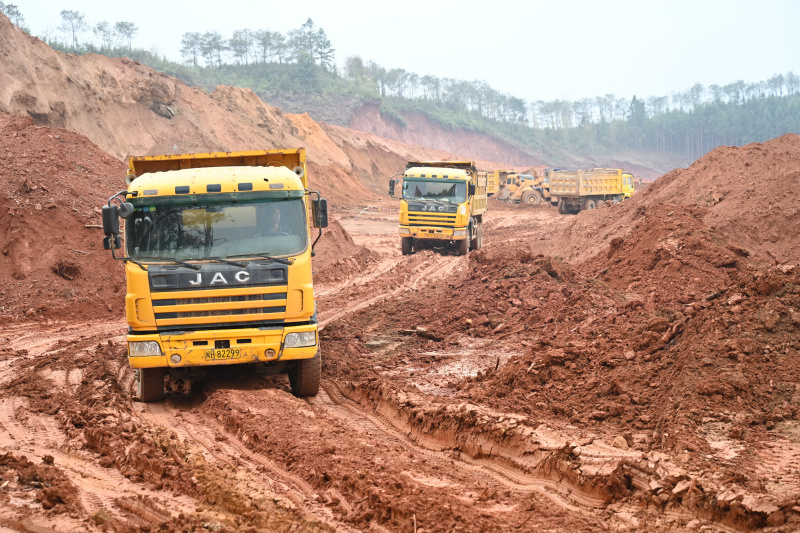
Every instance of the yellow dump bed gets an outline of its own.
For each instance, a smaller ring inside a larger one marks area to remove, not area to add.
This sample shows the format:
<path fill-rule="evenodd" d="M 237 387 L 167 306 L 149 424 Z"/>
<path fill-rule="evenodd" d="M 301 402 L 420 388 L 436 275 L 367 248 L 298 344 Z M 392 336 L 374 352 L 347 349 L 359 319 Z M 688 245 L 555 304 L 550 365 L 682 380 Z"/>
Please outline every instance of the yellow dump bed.
<path fill-rule="evenodd" d="M 304 187 L 308 187 L 306 167 L 306 156 L 304 148 L 291 149 L 250 151 L 205 153 L 173 155 L 139 156 L 129 158 L 129 165 L 128 182 L 143 174 L 195 168 L 244 166 L 251 167 L 274 167 L 281 166 L 294 170 L 301 180 Z"/>
<path fill-rule="evenodd" d="M 623 169 L 610 169 L 596 168 L 590 170 L 568 171 L 550 171 L 550 192 L 553 196 L 564 197 L 619 195 L 624 194 L 623 185 Z"/>

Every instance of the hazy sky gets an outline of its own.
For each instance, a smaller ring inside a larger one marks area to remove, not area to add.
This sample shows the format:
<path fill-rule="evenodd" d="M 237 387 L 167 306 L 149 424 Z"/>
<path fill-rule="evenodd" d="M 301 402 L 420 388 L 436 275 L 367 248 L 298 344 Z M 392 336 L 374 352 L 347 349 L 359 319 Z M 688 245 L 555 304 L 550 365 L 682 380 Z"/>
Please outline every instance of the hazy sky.
<path fill-rule="evenodd" d="M 653 2 L 644 0 L 462 1 L 405 0 L 396 2 L 311 0 L 299 1 L 255 1 L 241 0 L 184 2 L 144 0 L 127 1 L 69 0 L 4 0 L 19 7 L 33 35 L 56 34 L 63 8 L 83 12 L 90 26 L 102 21 L 131 21 L 139 27 L 133 46 L 151 49 L 179 62 L 181 35 L 186 32 L 220 31 L 227 39 L 235 29 L 268 29 L 286 34 L 310 18 L 327 33 L 335 49 L 336 63 L 342 66 L 346 58 L 355 54 L 386 67 L 446 78 L 486 81 L 497 90 L 528 100 L 576 99 L 612 93 L 619 97 L 665 95 L 686 89 L 695 83 L 722 85 L 740 79 L 749 82 L 765 80 L 777 73 L 800 72 L 800 0 L 685 0 Z M 95 38 L 89 32 L 83 39 Z"/>

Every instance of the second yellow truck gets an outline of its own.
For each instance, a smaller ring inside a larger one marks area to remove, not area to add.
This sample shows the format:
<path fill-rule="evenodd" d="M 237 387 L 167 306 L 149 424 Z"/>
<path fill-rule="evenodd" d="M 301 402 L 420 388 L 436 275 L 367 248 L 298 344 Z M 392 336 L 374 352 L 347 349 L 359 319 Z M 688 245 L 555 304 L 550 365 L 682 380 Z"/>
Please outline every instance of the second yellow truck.
<path fill-rule="evenodd" d="M 408 163 L 402 178 L 402 194 L 400 203 L 399 226 L 402 254 L 407 255 L 425 242 L 455 242 L 459 255 L 465 255 L 470 251 L 482 248 L 483 231 L 482 223 L 487 207 L 487 172 L 478 172 L 473 162 L 459 161 L 431 161 L 423 162 L 413 161 Z"/>
<path fill-rule="evenodd" d="M 559 214 L 575 214 L 582 210 L 590 210 L 601 206 L 607 201 L 615 203 L 631 197 L 634 191 L 633 176 L 620 169 L 595 168 L 590 170 L 569 171 L 561 170 L 551 170 L 546 173 L 549 178 L 549 190 L 552 197 L 552 201 L 558 205 Z"/>

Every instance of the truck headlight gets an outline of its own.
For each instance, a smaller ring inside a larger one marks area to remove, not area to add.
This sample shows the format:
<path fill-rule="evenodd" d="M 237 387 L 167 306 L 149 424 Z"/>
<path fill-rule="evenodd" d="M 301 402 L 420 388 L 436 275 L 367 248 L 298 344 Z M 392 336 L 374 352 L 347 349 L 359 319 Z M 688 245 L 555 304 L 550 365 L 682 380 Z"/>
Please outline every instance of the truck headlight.
<path fill-rule="evenodd" d="M 464 229 L 462 230 L 455 230 L 453 234 L 453 236 L 466 236 L 466 230 Z"/>
<path fill-rule="evenodd" d="M 155 341 L 135 341 L 128 343 L 129 347 L 129 356 L 133 357 L 142 356 L 158 356 L 162 354 L 159 343 Z"/>
<path fill-rule="evenodd" d="M 284 348 L 295 348 L 315 346 L 316 344 L 316 332 L 313 331 L 309 332 L 300 332 L 290 333 L 285 337 L 284 344 Z"/>
<path fill-rule="evenodd" d="M 399 233 L 403 234 L 407 234 L 410 233 L 410 228 L 400 228 L 399 231 Z"/>
<path fill-rule="evenodd" d="M 465 205 L 461 205 L 459 208 L 459 213 L 463 215 L 466 214 L 466 207 Z"/>

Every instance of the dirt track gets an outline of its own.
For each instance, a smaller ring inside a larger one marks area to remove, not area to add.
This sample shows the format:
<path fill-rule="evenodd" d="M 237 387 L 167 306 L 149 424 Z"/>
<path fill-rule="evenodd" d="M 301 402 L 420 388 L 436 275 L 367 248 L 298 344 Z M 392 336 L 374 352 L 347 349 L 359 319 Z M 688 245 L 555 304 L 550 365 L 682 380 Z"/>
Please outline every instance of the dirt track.
<path fill-rule="evenodd" d="M 545 208 L 531 211 L 495 205 L 486 229 L 486 251 L 461 258 L 448 249 L 423 250 L 411 256 L 400 256 L 392 203 L 386 201 L 379 210 L 341 212 L 338 218 L 360 252 L 326 266 L 317 285 L 326 376 L 321 393 L 308 402 L 291 396 L 284 376 L 257 377 L 235 368 L 203 383 L 174 383 L 164 404 L 141 404 L 132 399 L 133 378 L 125 360 L 123 319 L 92 323 L 52 320 L 12 325 L 3 330 L 0 375 L 4 391 L 0 403 L 0 474 L 3 478 L 0 529 L 21 531 L 156 528 L 162 531 L 216 528 L 329 531 L 477 531 L 639 529 L 692 529 L 708 523 L 715 531 L 794 522 L 793 499 L 800 489 L 796 476 L 779 475 L 800 467 L 800 450 L 788 425 L 785 438 L 767 446 L 729 441 L 700 465 L 686 460 L 679 447 L 658 445 L 651 435 L 609 415 L 601 400 L 595 407 L 606 415 L 569 414 L 577 400 L 557 399 L 566 376 L 545 380 L 551 399 L 540 402 L 540 387 L 523 386 L 524 399 L 495 390 L 521 364 L 526 377 L 569 370 L 528 360 L 537 335 L 515 335 L 516 325 L 463 323 L 447 319 L 447 309 L 458 309 L 470 295 L 464 286 L 483 254 L 549 245 L 543 235 L 559 235 L 573 220 Z M 747 480 L 718 478 L 746 451 L 764 456 L 760 470 L 742 471 L 774 497 L 762 500 L 723 486 Z M 454 295 L 453 285 L 462 284 L 459 300 L 442 301 L 441 288 Z M 429 302 L 425 313 L 413 308 L 420 298 Z M 507 279 L 498 263 L 494 283 Z M 578 276 L 558 266 L 561 279 Z M 469 306 L 461 308 L 462 321 L 471 316 Z M 721 506 L 726 497 L 736 505 Z"/>

